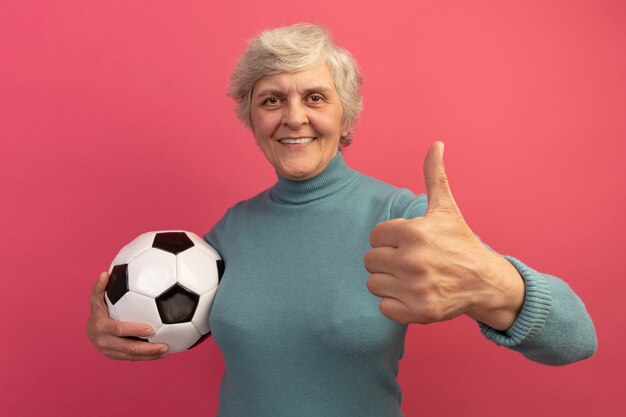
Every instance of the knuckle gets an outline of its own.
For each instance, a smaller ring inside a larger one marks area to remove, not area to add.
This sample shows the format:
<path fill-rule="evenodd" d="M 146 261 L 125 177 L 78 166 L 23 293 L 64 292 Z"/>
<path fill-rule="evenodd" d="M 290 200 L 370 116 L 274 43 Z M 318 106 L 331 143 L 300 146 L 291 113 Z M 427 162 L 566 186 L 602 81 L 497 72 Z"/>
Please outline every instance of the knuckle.
<path fill-rule="evenodd" d="M 139 359 L 137 350 L 133 344 L 131 344 L 127 346 L 126 353 L 131 361 L 136 361 Z"/>
<path fill-rule="evenodd" d="M 371 250 L 365 253 L 363 261 L 364 261 L 364 266 L 367 271 L 372 272 L 371 270 L 373 265 L 372 264 L 372 257 L 373 255 Z"/>
<path fill-rule="evenodd" d="M 415 297 L 421 301 L 421 300 L 427 296 L 427 292 L 423 281 L 418 279 L 412 280 L 407 283 L 407 292 Z"/>
<path fill-rule="evenodd" d="M 379 306 L 379 308 L 382 314 L 386 316 L 387 317 L 391 318 L 390 304 L 388 299 L 384 298 L 380 301 Z"/>
<path fill-rule="evenodd" d="M 95 323 L 92 323 L 92 328 L 96 334 L 102 334 L 106 333 L 107 329 L 107 321 L 104 319 L 99 319 L 101 320 L 96 320 Z"/>
<path fill-rule="evenodd" d="M 99 337 L 95 331 L 94 331 L 93 327 L 89 325 L 89 322 L 86 328 L 86 333 L 88 338 L 94 346 L 99 346 Z"/>
<path fill-rule="evenodd" d="M 374 227 L 370 233 L 369 238 L 370 246 L 375 247 L 379 246 L 380 244 L 382 233 L 384 223 L 379 223 L 378 225 Z"/>
<path fill-rule="evenodd" d="M 101 275 L 93 286 L 92 293 L 92 294 L 96 295 L 96 294 L 100 295 L 104 294 L 104 293 L 106 289 L 105 281 L 104 281 L 102 276 Z"/>
<path fill-rule="evenodd" d="M 377 233 L 378 226 L 375 226 L 371 231 L 369 235 L 369 238 L 370 246 L 375 246 L 376 239 L 378 232 Z"/>
<path fill-rule="evenodd" d="M 383 298 L 379 304 L 379 308 L 382 314 L 388 318 L 395 321 L 403 324 L 407 324 L 411 321 L 407 319 L 406 314 L 401 313 L 394 307 L 394 303 L 392 299 Z"/>
<path fill-rule="evenodd" d="M 377 280 L 375 276 L 376 275 L 370 275 L 370 276 L 366 281 L 366 285 L 368 290 L 372 293 L 376 295 L 377 287 Z"/>
<path fill-rule="evenodd" d="M 436 179 L 439 186 L 440 187 L 443 189 L 445 189 L 449 188 L 449 182 L 447 174 L 445 172 L 441 172 L 437 175 Z"/>
<path fill-rule="evenodd" d="M 373 247 L 381 246 L 386 236 L 397 233 L 401 228 L 402 225 L 407 222 L 407 219 L 398 218 L 380 222 L 372 229 L 369 236 L 370 240 L 370 245 Z"/>
<path fill-rule="evenodd" d="M 89 302 L 91 307 L 94 308 L 97 306 L 98 298 L 95 293 L 92 293 L 89 298 Z"/>
<path fill-rule="evenodd" d="M 126 334 L 124 326 L 121 322 L 117 322 L 115 325 L 114 330 L 114 334 L 119 337 L 123 337 L 127 335 Z"/>
<path fill-rule="evenodd" d="M 101 309 L 105 311 L 108 311 L 108 307 L 107 307 L 104 295 L 100 294 L 92 293 L 89 299 L 89 302 L 92 310 L 99 309 Z"/>
<path fill-rule="evenodd" d="M 400 268 L 406 271 L 413 272 L 417 272 L 421 271 L 421 263 L 416 255 L 416 251 L 408 250 L 402 250 L 398 255 L 397 261 Z"/>
<path fill-rule="evenodd" d="M 427 228 L 427 223 L 422 221 L 422 218 L 416 218 L 411 221 L 407 222 L 405 227 L 406 233 L 407 238 L 413 241 L 420 241 L 424 239 Z"/>
<path fill-rule="evenodd" d="M 92 339 L 92 342 L 96 348 L 100 350 L 101 351 L 107 348 L 106 340 L 107 339 L 101 336 L 97 336 Z"/>

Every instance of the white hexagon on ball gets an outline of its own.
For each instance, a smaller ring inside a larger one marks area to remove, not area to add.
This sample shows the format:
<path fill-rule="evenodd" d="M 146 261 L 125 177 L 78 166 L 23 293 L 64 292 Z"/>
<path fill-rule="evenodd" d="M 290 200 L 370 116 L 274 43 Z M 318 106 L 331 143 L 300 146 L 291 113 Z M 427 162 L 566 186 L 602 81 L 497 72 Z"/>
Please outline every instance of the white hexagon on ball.
<path fill-rule="evenodd" d="M 176 284 L 177 280 L 176 275 L 176 256 L 160 249 L 150 248 L 142 253 L 129 263 L 128 268 L 129 286 L 129 290 L 150 297 L 155 298 L 169 288 Z"/>
<path fill-rule="evenodd" d="M 200 295 L 204 294 L 216 288 L 219 282 L 218 275 L 218 270 L 216 260 L 211 257 L 204 251 L 196 246 L 179 253 L 176 257 L 177 267 L 177 278 L 179 283 L 186 288 Z"/>

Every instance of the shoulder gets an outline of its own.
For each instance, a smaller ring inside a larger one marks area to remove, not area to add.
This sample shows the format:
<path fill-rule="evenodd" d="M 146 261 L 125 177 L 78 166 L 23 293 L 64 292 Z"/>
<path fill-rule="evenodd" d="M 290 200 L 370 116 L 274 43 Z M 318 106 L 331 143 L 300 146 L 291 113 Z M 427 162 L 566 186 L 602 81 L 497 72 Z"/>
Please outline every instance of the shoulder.
<path fill-rule="evenodd" d="M 252 197 L 241 201 L 228 208 L 222 216 L 209 232 L 204 235 L 204 239 L 217 250 L 220 252 L 221 244 L 221 237 L 228 233 L 229 229 L 230 229 L 239 222 L 237 221 L 252 211 L 258 210 L 259 207 L 266 203 L 268 196 L 269 188 Z"/>
<path fill-rule="evenodd" d="M 225 215 L 235 216 L 246 212 L 250 210 L 256 210 L 260 206 L 267 204 L 268 199 L 271 188 L 269 188 L 247 199 L 242 200 L 236 203 L 228 209 Z"/>
<path fill-rule="evenodd" d="M 358 172 L 357 187 L 358 190 L 376 203 L 385 205 L 389 219 L 400 218 L 412 218 L 422 216 L 425 214 L 427 206 L 427 198 L 425 194 L 416 194 L 407 188 L 403 188 L 392 185 L 373 177 Z"/>

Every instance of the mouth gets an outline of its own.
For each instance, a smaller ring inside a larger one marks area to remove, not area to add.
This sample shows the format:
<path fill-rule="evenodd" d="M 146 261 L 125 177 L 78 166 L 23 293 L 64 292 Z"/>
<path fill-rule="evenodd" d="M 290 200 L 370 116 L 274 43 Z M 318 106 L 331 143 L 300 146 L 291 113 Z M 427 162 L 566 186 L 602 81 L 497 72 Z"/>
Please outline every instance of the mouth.
<path fill-rule="evenodd" d="M 279 139 L 278 141 L 279 143 L 288 145 L 291 144 L 306 144 L 311 142 L 315 140 L 317 138 L 315 137 L 301 137 L 297 138 L 287 138 Z"/>

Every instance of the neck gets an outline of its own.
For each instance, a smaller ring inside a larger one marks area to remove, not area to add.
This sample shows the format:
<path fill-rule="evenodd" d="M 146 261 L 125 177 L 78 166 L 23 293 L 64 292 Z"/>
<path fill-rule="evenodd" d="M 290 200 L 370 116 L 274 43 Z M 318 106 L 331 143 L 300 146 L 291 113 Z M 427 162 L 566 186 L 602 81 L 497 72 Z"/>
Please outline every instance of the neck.
<path fill-rule="evenodd" d="M 271 197 L 278 202 L 289 204 L 302 204 L 332 195 L 353 180 L 357 173 L 345 164 L 342 153 L 338 152 L 321 173 L 309 179 L 297 181 L 286 178 L 281 175 L 277 171 L 278 181 L 270 192 Z"/>

